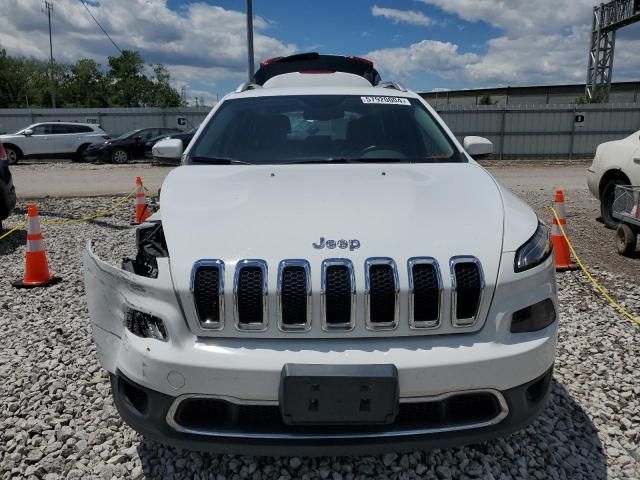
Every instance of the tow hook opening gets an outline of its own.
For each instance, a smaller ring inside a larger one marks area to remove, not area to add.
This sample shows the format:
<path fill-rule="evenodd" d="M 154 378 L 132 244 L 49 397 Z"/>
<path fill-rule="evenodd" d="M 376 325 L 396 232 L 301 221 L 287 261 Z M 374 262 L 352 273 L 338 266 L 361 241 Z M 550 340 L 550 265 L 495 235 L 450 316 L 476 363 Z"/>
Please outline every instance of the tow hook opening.
<path fill-rule="evenodd" d="M 146 414 L 148 403 L 148 395 L 141 389 L 120 375 L 117 380 L 118 384 L 118 388 L 124 400 L 138 413 L 142 415 Z"/>
<path fill-rule="evenodd" d="M 143 225 L 136 230 L 136 237 L 137 253 L 134 259 L 128 258 L 124 258 L 122 264 L 123 270 L 142 276 L 150 278 L 157 278 L 158 272 L 157 258 L 165 258 L 169 256 L 166 242 L 163 230 L 162 224 L 160 222 L 147 225 Z"/>

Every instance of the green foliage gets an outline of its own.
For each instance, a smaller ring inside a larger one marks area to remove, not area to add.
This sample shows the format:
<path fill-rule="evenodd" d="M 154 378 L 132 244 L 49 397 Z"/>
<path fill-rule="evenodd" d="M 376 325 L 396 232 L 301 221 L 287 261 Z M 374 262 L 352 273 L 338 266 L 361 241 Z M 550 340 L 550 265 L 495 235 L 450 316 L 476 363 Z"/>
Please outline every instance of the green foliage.
<path fill-rule="evenodd" d="M 479 99 L 478 104 L 481 105 L 493 105 L 494 103 L 492 100 L 491 96 L 487 94 L 483 94 Z"/>
<path fill-rule="evenodd" d="M 606 93 L 604 89 L 600 88 L 595 90 L 595 92 L 592 98 L 588 98 L 587 96 L 577 97 L 575 103 L 578 104 L 596 104 L 603 103 L 606 97 Z"/>
<path fill-rule="evenodd" d="M 175 107 L 180 106 L 180 96 L 177 90 L 170 85 L 170 74 L 164 65 L 151 65 L 152 75 L 148 77 L 143 59 L 138 52 L 125 50 L 118 56 L 108 57 L 108 69 L 103 69 L 101 65 L 90 59 L 81 59 L 72 65 L 54 64 L 54 76 L 56 88 L 56 102 L 58 107 Z M 0 108 L 51 107 L 51 92 L 50 66 L 47 61 L 30 58 L 9 56 L 4 49 L 0 49 Z"/>

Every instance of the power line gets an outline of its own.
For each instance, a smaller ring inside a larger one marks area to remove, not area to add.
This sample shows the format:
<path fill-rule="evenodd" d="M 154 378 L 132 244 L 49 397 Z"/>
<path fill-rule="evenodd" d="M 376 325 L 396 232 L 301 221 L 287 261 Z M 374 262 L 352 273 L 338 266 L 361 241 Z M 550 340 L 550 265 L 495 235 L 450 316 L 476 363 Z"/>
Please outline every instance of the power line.
<path fill-rule="evenodd" d="M 84 0 L 80 0 L 80 1 L 87 11 L 91 17 L 98 26 L 111 42 L 117 50 L 121 53 L 123 52 L 120 48 L 110 36 L 94 16 L 89 9 Z"/>

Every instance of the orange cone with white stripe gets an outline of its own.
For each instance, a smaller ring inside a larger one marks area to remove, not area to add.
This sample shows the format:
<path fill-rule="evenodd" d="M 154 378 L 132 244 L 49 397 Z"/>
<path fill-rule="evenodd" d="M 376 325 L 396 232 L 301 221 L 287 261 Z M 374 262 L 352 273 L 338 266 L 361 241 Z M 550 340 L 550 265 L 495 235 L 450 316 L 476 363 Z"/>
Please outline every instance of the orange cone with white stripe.
<path fill-rule="evenodd" d="M 558 219 L 553 215 L 551 236 L 554 252 L 556 271 L 565 271 L 577 268 L 577 265 L 571 261 L 570 250 L 568 244 L 559 227 L 558 220 L 566 231 L 566 214 L 564 202 L 564 196 L 562 190 L 556 190 L 554 206 Z"/>
<path fill-rule="evenodd" d="M 141 177 L 137 176 L 136 179 L 135 206 L 135 217 L 132 223 L 134 225 L 138 225 L 145 221 L 150 215 L 148 200 L 145 195 L 144 187 L 142 181 Z"/>
<path fill-rule="evenodd" d="M 20 281 L 13 282 L 13 286 L 19 288 L 30 288 L 48 286 L 61 281 L 61 277 L 54 277 L 50 275 L 44 243 L 41 231 L 38 211 L 35 204 L 31 203 L 28 205 L 27 232 L 27 246 L 24 278 Z"/>

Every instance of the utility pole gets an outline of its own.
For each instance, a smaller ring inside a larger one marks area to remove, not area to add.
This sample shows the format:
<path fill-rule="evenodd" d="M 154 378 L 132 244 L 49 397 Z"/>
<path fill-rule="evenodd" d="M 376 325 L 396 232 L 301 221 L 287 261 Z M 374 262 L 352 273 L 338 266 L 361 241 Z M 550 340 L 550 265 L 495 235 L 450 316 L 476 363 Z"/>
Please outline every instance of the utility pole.
<path fill-rule="evenodd" d="M 247 0 L 246 4 L 247 36 L 248 60 L 248 78 L 249 82 L 253 82 L 254 78 L 254 53 L 253 30 L 253 15 L 252 0 Z"/>
<path fill-rule="evenodd" d="M 54 64 L 53 55 L 52 38 L 51 17 L 53 9 L 53 3 L 47 0 L 44 0 L 44 6 L 45 12 L 48 18 L 49 35 L 50 51 L 50 74 L 51 90 L 52 106 L 55 110 L 56 106 L 56 92 L 54 76 Z"/>

